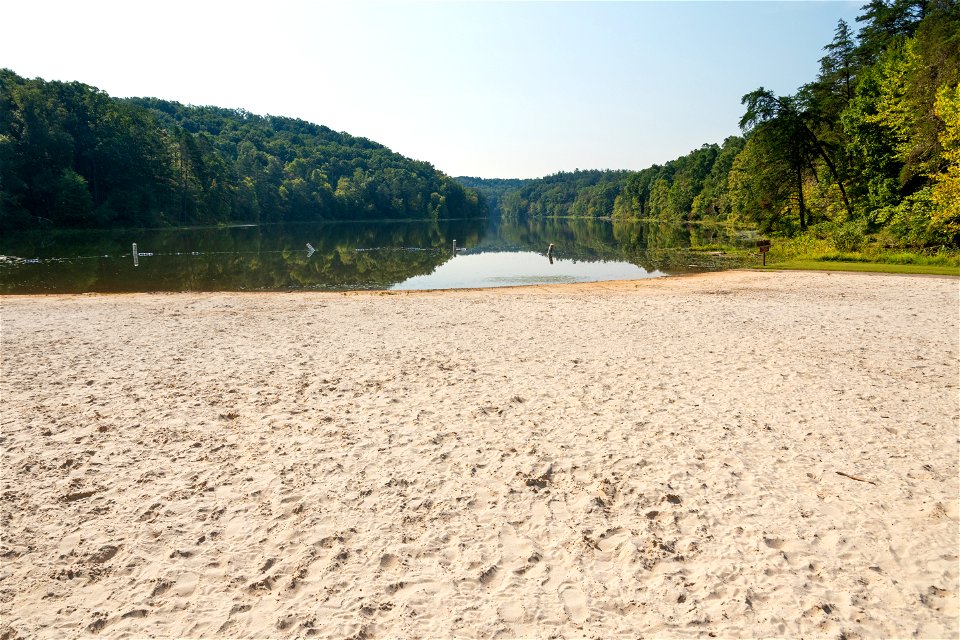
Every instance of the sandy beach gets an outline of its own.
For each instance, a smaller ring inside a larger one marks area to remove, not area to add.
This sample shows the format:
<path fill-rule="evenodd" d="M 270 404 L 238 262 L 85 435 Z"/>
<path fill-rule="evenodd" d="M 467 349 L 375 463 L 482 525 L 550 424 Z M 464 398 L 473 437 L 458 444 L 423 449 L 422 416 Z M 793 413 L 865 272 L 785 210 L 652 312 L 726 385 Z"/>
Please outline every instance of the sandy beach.
<path fill-rule="evenodd" d="M 6 297 L 2 298 L 2 460 L 0 489 L 0 640 L 81 637 L 562 638 L 694 637 L 958 638 L 960 279 L 885 275 L 741 271 L 640 281 L 473 291 L 255 294 L 211 293 Z"/>

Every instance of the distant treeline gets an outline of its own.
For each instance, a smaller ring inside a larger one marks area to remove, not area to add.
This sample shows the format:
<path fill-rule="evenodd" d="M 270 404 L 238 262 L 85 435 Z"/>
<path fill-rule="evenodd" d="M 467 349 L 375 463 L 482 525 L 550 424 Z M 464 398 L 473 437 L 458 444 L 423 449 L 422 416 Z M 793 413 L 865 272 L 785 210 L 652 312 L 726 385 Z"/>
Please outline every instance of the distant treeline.
<path fill-rule="evenodd" d="M 833 238 L 838 247 L 854 248 L 868 233 L 883 243 L 905 246 L 960 246 L 960 7 L 951 0 L 870 0 L 856 20 L 863 24 L 856 35 L 843 19 L 838 23 L 833 41 L 825 46 L 818 77 L 792 95 L 778 96 L 762 87 L 742 97 L 746 112 L 739 123 L 744 135 L 727 138 L 722 145 L 707 144 L 681 158 L 637 172 L 579 171 L 529 180 L 507 191 L 499 180 L 492 191 L 482 180 L 467 181 L 487 196 L 502 216 L 596 216 L 729 221 L 755 224 L 764 232 L 790 236 L 805 232 Z"/>
<path fill-rule="evenodd" d="M 499 215 L 501 200 L 504 195 L 523 186 L 530 180 L 518 179 L 488 179 L 473 177 L 462 176 L 455 179 L 464 186 L 481 192 L 491 213 Z"/>
<path fill-rule="evenodd" d="M 21 228 L 45 224 L 76 227 L 150 226 L 341 219 L 460 218 L 486 216 L 486 207 L 477 194 L 436 170 L 430 163 L 407 159 L 379 144 L 296 119 L 251 114 L 241 110 L 188 106 L 156 99 L 118 99 L 80 82 L 52 82 L 23 78 L 8 70 L 0 70 L 0 227 Z"/>

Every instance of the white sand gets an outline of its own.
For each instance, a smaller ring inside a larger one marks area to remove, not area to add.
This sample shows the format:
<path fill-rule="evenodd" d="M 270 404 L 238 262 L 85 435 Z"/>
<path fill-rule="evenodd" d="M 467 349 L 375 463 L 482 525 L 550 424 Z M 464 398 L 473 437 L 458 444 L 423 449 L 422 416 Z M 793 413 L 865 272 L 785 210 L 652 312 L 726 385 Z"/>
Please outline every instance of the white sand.
<path fill-rule="evenodd" d="M 958 637 L 958 384 L 960 280 L 842 274 L 735 272 L 624 283 L 410 294 L 206 294 L 27 297 L 2 298 L 2 477 L 0 481 L 0 638 L 127 637 L 610 637 L 769 636 L 851 638 Z"/>

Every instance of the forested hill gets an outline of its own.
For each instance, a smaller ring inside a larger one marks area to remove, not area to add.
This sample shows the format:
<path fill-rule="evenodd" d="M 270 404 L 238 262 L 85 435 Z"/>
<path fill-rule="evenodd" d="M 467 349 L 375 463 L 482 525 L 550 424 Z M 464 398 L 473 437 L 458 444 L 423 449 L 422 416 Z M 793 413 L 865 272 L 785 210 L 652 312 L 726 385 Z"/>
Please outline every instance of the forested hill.
<path fill-rule="evenodd" d="M 597 217 L 608 216 L 623 181 L 631 174 L 627 171 L 591 170 L 577 170 L 573 172 L 562 172 L 535 180 L 526 180 L 517 188 L 501 193 L 499 200 L 499 214 L 509 217 L 524 216 L 542 216 L 553 217 L 574 216 Z"/>
<path fill-rule="evenodd" d="M 374 142 L 296 119 L 256 115 L 240 110 L 188 106 L 156 99 L 118 99 L 85 84 L 26 79 L 6 69 L 0 71 L 0 227 L 20 228 L 42 224 L 79 227 L 148 226 L 324 220 L 466 218 L 488 215 L 482 197 L 436 170 L 430 163 L 408 159 Z"/>
<path fill-rule="evenodd" d="M 591 217 L 686 218 L 715 213 L 715 198 L 723 189 L 733 160 L 744 145 L 744 138 L 735 136 L 725 141 L 722 147 L 715 144 L 707 144 L 683 157 L 639 171 L 613 170 L 579 170 L 572 172 L 560 172 L 543 178 L 522 180 L 466 178 L 456 178 L 464 185 L 477 189 L 486 199 L 492 212 L 509 218 L 526 216 L 541 217 Z"/>
<path fill-rule="evenodd" d="M 485 200 L 492 216 L 496 217 L 500 216 L 501 201 L 504 195 L 509 192 L 520 188 L 533 180 L 518 179 L 482 178 L 476 177 L 460 176 L 455 179 L 464 186 L 478 191 Z"/>
<path fill-rule="evenodd" d="M 832 239 L 838 249 L 853 248 L 868 240 L 883 246 L 960 247 L 960 6 L 955 0 L 872 0 L 860 11 L 858 33 L 841 19 L 833 40 L 825 45 L 818 75 L 792 95 L 779 96 L 762 87 L 743 96 L 742 136 L 729 137 L 722 145 L 706 144 L 681 158 L 637 172 L 573 172 L 530 181 L 498 195 L 502 215 L 562 216 L 567 215 L 736 221 L 757 225 L 764 233 Z"/>

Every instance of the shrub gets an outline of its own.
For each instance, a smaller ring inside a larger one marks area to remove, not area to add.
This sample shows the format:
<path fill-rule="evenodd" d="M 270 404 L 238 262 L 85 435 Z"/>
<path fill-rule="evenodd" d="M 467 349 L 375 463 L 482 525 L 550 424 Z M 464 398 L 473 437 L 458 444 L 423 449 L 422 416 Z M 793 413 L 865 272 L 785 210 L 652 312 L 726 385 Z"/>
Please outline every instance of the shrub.
<path fill-rule="evenodd" d="M 864 230 L 860 224 L 848 222 L 838 228 L 833 235 L 833 243 L 837 250 L 843 252 L 857 252 L 862 248 L 866 240 Z"/>

